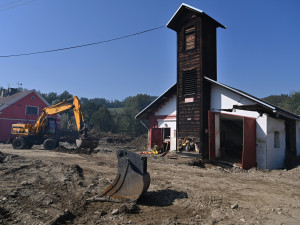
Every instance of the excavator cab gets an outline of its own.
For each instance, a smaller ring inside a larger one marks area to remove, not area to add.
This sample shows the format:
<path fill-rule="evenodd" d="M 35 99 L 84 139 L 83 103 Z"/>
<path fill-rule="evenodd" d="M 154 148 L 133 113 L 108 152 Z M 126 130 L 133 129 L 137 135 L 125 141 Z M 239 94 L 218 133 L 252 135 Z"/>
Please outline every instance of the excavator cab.
<path fill-rule="evenodd" d="M 45 135 L 49 135 L 53 136 L 56 135 L 57 129 L 57 124 L 56 119 L 52 117 L 48 117 L 47 120 L 43 133 Z"/>

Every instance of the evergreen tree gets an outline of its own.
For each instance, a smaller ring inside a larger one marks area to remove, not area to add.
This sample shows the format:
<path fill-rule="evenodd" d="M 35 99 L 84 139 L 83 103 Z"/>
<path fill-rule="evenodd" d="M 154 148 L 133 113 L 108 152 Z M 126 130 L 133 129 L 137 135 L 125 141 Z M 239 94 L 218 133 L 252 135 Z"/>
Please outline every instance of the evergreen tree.
<path fill-rule="evenodd" d="M 98 110 L 93 113 L 91 117 L 91 121 L 90 121 L 92 125 L 96 130 L 101 131 L 110 132 L 114 131 L 114 122 L 112 117 L 108 109 L 104 106 L 100 106 Z"/>

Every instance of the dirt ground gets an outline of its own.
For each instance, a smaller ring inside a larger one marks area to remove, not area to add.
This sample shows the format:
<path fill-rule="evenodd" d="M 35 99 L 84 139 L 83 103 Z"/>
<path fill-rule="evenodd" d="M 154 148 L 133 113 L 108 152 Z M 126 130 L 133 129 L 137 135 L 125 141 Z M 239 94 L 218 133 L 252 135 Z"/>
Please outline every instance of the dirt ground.
<path fill-rule="evenodd" d="M 116 150 L 121 149 L 136 151 L 142 151 L 145 145 L 145 139 L 119 138 L 112 136 L 101 140 L 99 145 L 95 152 L 89 155 L 79 154 L 71 154 L 66 151 L 48 151 L 42 150 L 41 146 L 35 146 L 29 150 L 15 150 L 9 145 L 0 144 L 0 224 L 144 224 L 269 224 L 273 225 L 286 224 L 300 224 L 300 167 L 289 170 L 259 171 L 255 169 L 245 171 L 237 167 L 225 168 L 208 164 L 203 165 L 197 158 L 181 156 L 171 152 L 164 157 L 148 156 L 148 171 L 151 177 L 151 183 L 147 193 L 142 196 L 136 203 L 120 203 L 89 201 L 90 198 L 98 194 L 113 181 L 117 171 L 117 163 Z M 74 147 L 66 145 L 69 149 Z"/>

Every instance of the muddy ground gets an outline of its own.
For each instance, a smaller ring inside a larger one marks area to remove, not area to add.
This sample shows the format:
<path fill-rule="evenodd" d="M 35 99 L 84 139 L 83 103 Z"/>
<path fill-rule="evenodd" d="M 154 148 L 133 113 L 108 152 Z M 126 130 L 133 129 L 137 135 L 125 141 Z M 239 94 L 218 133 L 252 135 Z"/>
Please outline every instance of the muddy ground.
<path fill-rule="evenodd" d="M 151 177 L 151 184 L 148 192 L 135 203 L 120 203 L 88 201 L 98 194 L 113 181 L 117 170 L 117 164 L 116 149 L 125 149 L 136 151 L 143 151 L 146 139 L 136 139 L 125 137 L 107 137 L 101 139 L 99 147 L 91 155 L 77 154 L 71 154 L 62 147 L 56 151 L 45 151 L 38 145 L 29 150 L 13 150 L 10 145 L 0 144 L 0 224 L 146 224 L 272 224 L 300 224 L 300 166 L 290 170 L 258 171 L 254 169 L 246 171 L 236 167 L 230 168 L 225 168 L 208 164 L 202 165 L 196 157 L 187 158 L 171 152 L 164 157 L 148 156 L 148 171 Z M 72 149 L 74 147 L 65 143 L 66 148 Z"/>

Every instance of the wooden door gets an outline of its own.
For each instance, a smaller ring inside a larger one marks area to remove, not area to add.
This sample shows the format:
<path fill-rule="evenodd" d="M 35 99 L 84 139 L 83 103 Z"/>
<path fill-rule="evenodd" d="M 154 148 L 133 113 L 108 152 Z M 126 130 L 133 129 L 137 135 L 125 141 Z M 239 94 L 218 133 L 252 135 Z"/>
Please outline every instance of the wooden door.
<path fill-rule="evenodd" d="M 153 146 L 156 145 L 159 147 L 162 147 L 162 128 L 152 128 L 151 131 L 152 132 L 151 137 L 151 147 L 155 147 Z"/>
<path fill-rule="evenodd" d="M 249 169 L 256 166 L 256 119 L 254 118 L 250 118 L 244 117 L 243 120 L 243 148 L 242 161 L 242 165 L 243 169 Z"/>
<path fill-rule="evenodd" d="M 208 111 L 208 125 L 209 131 L 208 129 L 209 135 L 209 160 L 214 160 L 215 156 L 215 113 L 210 111 Z"/>

